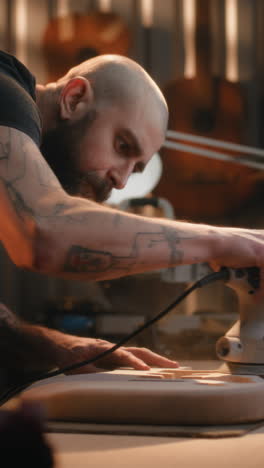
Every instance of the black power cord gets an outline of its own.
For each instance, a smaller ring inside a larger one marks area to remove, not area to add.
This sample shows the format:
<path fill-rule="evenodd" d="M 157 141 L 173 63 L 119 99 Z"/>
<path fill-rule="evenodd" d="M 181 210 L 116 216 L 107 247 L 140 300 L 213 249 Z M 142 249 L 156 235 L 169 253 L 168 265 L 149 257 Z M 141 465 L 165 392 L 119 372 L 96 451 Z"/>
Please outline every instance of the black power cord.
<path fill-rule="evenodd" d="M 35 382 L 56 376 L 95 362 L 112 353 L 122 346 L 141 332 L 152 325 L 163 317 L 172 309 L 180 303 L 191 293 L 195 290 L 218 280 L 228 280 L 230 276 L 229 270 L 223 267 L 220 271 L 211 273 L 196 282 L 190 287 L 185 290 L 178 298 L 165 308 L 164 310 L 128 335 L 123 338 L 116 344 L 107 350 L 90 359 L 84 360 L 62 368 L 52 371 L 42 373 L 33 377 L 18 385 L 11 387 L 10 389 L 0 396 L 0 405 L 4 404 L 8 400 Z"/>

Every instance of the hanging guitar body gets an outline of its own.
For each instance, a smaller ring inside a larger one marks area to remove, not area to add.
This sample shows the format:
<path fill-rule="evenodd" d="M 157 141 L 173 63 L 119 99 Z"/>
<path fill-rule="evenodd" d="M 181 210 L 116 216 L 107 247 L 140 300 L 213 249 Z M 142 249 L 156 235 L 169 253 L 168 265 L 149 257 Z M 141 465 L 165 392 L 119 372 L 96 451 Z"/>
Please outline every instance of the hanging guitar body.
<path fill-rule="evenodd" d="M 65 74 L 71 68 L 88 59 L 101 54 L 114 54 L 127 55 L 129 50 L 131 39 L 130 31 L 120 16 L 112 12 L 106 13 L 95 11 L 88 14 L 84 14 L 70 13 L 66 16 L 53 18 L 48 24 L 43 39 L 43 53 L 48 74 L 47 82 L 51 82 L 56 80 Z"/>
<path fill-rule="evenodd" d="M 245 143 L 244 136 L 246 119 L 245 100 L 239 84 L 230 82 L 224 79 L 213 77 L 210 72 L 210 37 L 208 31 L 210 1 L 200 0 L 197 5 L 196 56 L 196 75 L 191 79 L 181 79 L 169 82 L 163 91 L 169 107 L 169 129 L 173 130 L 226 141 L 241 144 Z M 217 160 L 180 151 L 163 148 L 160 152 L 163 162 L 163 175 L 155 191 L 155 195 L 167 198 L 173 205 L 176 216 L 200 221 L 225 216 L 237 210 L 250 196 L 254 192 L 255 184 L 255 176 L 259 171 L 238 164 Z"/>
<path fill-rule="evenodd" d="M 230 214 L 239 208 L 254 192 L 256 175 L 259 171 L 234 163 L 226 162 L 175 150 L 164 148 L 159 152 L 163 162 L 163 172 L 161 180 L 155 190 L 156 195 L 167 198 L 173 205 L 176 216 L 193 219 L 211 218 Z M 225 80 L 211 78 L 216 100 L 214 107 L 204 107 L 200 102 L 195 100 L 194 93 L 197 84 L 197 79 L 184 80 L 171 83 L 163 90 L 169 106 L 170 117 L 169 122 L 169 129 L 236 143 L 243 143 L 244 121 L 245 111 L 242 98 L 237 86 Z M 229 150 L 228 154 L 232 154 Z"/>

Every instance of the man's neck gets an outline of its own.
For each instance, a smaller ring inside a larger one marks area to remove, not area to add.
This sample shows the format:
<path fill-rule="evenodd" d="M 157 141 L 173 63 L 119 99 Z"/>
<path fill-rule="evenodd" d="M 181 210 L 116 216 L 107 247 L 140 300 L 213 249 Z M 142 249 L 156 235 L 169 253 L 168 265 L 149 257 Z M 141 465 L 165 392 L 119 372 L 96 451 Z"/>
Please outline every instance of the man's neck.
<path fill-rule="evenodd" d="M 49 83 L 51 84 L 44 85 L 36 84 L 36 102 L 41 115 L 42 121 L 42 132 L 44 133 L 55 126 L 56 119 L 58 110 L 58 98 L 57 87 L 56 83 Z"/>

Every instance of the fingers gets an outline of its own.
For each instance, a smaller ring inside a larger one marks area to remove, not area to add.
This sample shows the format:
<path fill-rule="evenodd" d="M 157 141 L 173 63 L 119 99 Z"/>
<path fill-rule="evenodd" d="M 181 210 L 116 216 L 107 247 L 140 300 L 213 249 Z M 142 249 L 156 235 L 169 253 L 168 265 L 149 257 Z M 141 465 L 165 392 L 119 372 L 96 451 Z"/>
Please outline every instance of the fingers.
<path fill-rule="evenodd" d="M 137 370 L 141 370 L 145 371 L 150 370 L 150 366 L 155 367 L 160 367 L 164 368 L 171 367 L 175 368 L 180 367 L 178 363 L 172 360 L 157 354 L 145 348 L 129 347 L 122 347 L 110 353 L 102 358 L 84 366 L 82 366 L 67 372 L 69 374 L 73 374 L 99 372 L 106 369 L 111 370 L 120 367 L 130 367 Z M 81 339 L 79 338 L 73 347 L 72 346 L 67 357 L 67 364 L 64 361 L 60 362 L 60 367 L 88 359 L 92 359 L 109 350 L 113 347 L 113 343 L 98 339 L 89 340 Z"/>
<path fill-rule="evenodd" d="M 114 352 L 102 359 L 98 361 L 98 365 L 109 368 L 110 367 L 131 367 L 137 370 L 149 370 L 150 366 L 155 367 L 161 367 L 165 368 L 170 367 L 176 368 L 179 367 L 179 363 L 153 352 L 147 348 L 129 347 L 121 347 Z M 106 348 L 114 345 L 111 343 L 102 341 L 102 342 Z"/>
<path fill-rule="evenodd" d="M 127 367 L 131 367 L 137 370 L 149 370 L 150 368 L 148 364 L 142 359 L 129 351 L 125 348 L 120 348 L 113 353 L 102 359 L 98 360 L 98 364 L 106 368 Z"/>
<path fill-rule="evenodd" d="M 147 348 L 127 347 L 125 349 L 132 353 L 138 358 L 150 366 L 157 367 L 171 367 L 175 368 L 179 367 L 179 363 L 153 352 Z"/>

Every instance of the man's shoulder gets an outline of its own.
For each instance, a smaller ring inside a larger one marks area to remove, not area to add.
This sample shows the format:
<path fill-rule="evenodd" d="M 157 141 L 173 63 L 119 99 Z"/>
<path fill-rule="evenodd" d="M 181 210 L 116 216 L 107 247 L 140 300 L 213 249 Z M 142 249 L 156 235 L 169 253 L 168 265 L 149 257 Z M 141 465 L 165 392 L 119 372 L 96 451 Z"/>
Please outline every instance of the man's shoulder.
<path fill-rule="evenodd" d="M 25 66 L 15 57 L 3 51 L 0 51 L 0 98 L 1 102 L 0 111 L 0 125 L 16 128 L 31 137 L 36 144 L 40 147 L 41 135 L 41 118 L 36 104 L 35 87 L 35 78 Z"/>
<path fill-rule="evenodd" d="M 9 76 L 16 80 L 32 97 L 35 101 L 35 85 L 36 83 L 34 75 L 29 71 L 27 67 L 14 56 L 0 49 L 0 72 L 4 73 Z"/>

